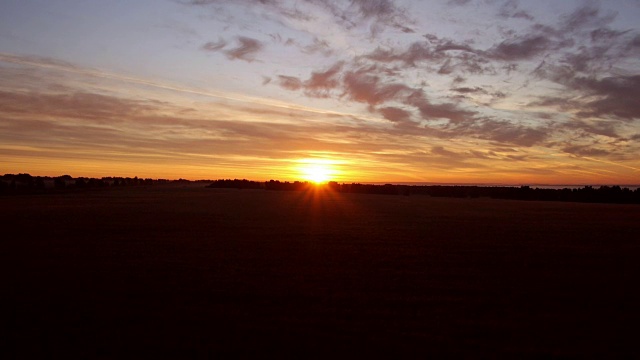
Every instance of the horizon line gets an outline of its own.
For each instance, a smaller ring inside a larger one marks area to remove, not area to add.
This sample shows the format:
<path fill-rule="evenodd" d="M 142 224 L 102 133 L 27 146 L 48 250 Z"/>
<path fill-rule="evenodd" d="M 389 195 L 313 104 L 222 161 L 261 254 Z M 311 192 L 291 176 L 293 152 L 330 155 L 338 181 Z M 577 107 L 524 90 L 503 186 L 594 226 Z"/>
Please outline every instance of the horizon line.
<path fill-rule="evenodd" d="M 508 187 L 531 186 L 558 187 L 614 186 L 640 188 L 640 183 L 635 184 L 631 183 L 626 184 L 622 183 L 545 183 L 528 182 L 508 183 L 486 182 L 450 182 L 416 181 L 348 181 L 326 180 L 319 184 L 327 184 L 331 182 L 342 184 L 386 185 L 425 186 L 481 186 L 494 187 L 503 186 Z M 117 178 L 131 178 L 174 181 L 202 182 L 224 180 L 244 180 L 254 182 L 267 182 L 271 181 L 290 182 L 313 183 L 313 181 L 299 179 L 297 180 L 282 180 L 278 179 L 260 180 L 255 180 L 244 178 L 229 178 L 189 179 L 180 177 L 178 178 L 159 178 L 135 176 L 120 176 L 112 175 L 99 177 L 83 176 L 74 176 L 67 174 L 54 176 L 48 175 L 33 175 L 27 172 L 21 172 L 19 173 L 6 173 L 0 176 L 0 177 L 9 176 L 26 175 L 34 177 L 53 178 L 68 176 L 74 179 L 81 178 L 94 179 Z"/>

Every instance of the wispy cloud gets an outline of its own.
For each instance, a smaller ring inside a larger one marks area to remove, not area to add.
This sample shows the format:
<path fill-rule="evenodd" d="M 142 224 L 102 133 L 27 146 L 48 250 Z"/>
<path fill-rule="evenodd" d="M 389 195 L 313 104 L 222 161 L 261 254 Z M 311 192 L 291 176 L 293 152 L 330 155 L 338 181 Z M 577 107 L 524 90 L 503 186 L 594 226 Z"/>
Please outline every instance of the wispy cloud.
<path fill-rule="evenodd" d="M 527 12 L 519 8 L 519 4 L 517 0 L 509 0 L 504 3 L 499 9 L 498 16 L 505 18 L 519 18 L 529 20 L 534 20 L 533 16 Z"/>
<path fill-rule="evenodd" d="M 212 42 L 212 41 L 205 43 L 202 47 L 203 50 L 215 52 L 220 50 L 224 48 L 227 44 L 226 40 L 220 39 L 216 42 Z"/>
<path fill-rule="evenodd" d="M 303 87 L 301 80 L 295 77 L 280 75 L 279 77 L 278 75 L 279 81 L 279 85 L 288 90 L 294 90 L 292 91 L 298 90 Z"/>
<path fill-rule="evenodd" d="M 184 3 L 189 5 L 202 6 L 220 6 L 224 4 L 234 4 L 246 7 L 258 7 L 284 18 L 299 21 L 314 21 L 313 12 L 304 12 L 299 9 L 299 5 L 308 7 L 316 12 L 325 12 L 331 15 L 334 24 L 348 30 L 358 27 L 368 26 L 371 36 L 377 36 L 387 29 L 393 29 L 405 33 L 414 33 L 412 26 L 415 22 L 409 15 L 408 10 L 398 5 L 394 0 L 352 0 L 344 2 L 338 2 L 327 0 L 305 0 L 298 2 L 293 2 L 281 0 L 242 0 L 238 1 L 222 0 L 192 0 Z"/>
<path fill-rule="evenodd" d="M 238 45 L 234 48 L 224 51 L 228 58 L 232 60 L 243 60 L 249 62 L 254 61 L 257 53 L 263 48 L 263 44 L 259 41 L 255 39 L 247 37 L 237 37 Z"/>

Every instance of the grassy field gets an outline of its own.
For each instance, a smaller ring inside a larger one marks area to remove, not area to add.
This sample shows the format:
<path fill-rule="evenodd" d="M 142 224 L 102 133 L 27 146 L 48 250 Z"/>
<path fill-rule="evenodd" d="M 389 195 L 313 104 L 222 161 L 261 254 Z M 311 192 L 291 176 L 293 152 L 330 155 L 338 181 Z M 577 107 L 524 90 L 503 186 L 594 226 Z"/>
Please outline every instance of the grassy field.
<path fill-rule="evenodd" d="M 58 194 L 0 197 L 1 240 L 0 259 L 3 265 L 3 349 L 17 358 L 60 355 L 87 358 L 220 355 L 259 356 L 267 354 L 292 355 L 383 355 L 394 356 L 449 355 L 455 357 L 637 357 L 640 353 L 637 337 L 640 317 L 640 206 L 441 198 L 330 193 L 326 191 L 292 192 L 211 189 L 189 186 L 155 186 Z"/>

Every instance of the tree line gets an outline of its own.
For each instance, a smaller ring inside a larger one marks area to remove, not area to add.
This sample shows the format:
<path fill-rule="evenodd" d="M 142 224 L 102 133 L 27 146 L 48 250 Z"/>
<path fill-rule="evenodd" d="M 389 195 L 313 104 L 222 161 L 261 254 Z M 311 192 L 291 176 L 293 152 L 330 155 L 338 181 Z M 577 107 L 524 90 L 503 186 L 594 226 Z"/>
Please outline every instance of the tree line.
<path fill-rule="evenodd" d="M 183 179 L 177 180 L 157 179 L 132 177 L 104 177 L 100 178 L 78 177 L 73 177 L 69 175 L 64 175 L 55 177 L 45 176 L 33 176 L 27 173 L 20 173 L 18 174 L 7 174 L 0 176 L 0 194 L 46 193 L 51 192 L 68 191 L 80 189 L 107 188 L 111 187 L 132 186 L 148 186 L 160 184 L 178 183 L 191 182 Z"/>
<path fill-rule="evenodd" d="M 326 188 L 336 192 L 346 193 L 390 195 L 419 195 L 435 197 L 466 198 L 487 198 L 521 200 L 554 201 L 640 204 L 640 187 L 635 189 L 618 186 L 586 186 L 579 188 L 564 188 L 560 189 L 538 188 L 527 186 L 463 186 L 441 185 L 404 185 L 386 184 L 382 185 L 354 183 L 339 183 L 334 181 L 326 184 Z M 21 173 L 0 175 L 0 194 L 48 193 L 103 188 L 199 183 L 206 184 L 207 188 L 253 189 L 273 191 L 306 191 L 317 187 L 314 183 L 297 181 L 292 182 L 275 180 L 263 181 L 253 181 L 245 179 L 226 179 L 193 181 L 182 179 L 174 180 L 131 177 L 109 177 L 95 178 L 63 176 L 53 177 L 33 176 Z"/>
<path fill-rule="evenodd" d="M 522 200 L 580 202 L 603 203 L 630 203 L 640 204 L 640 187 L 633 190 L 626 187 L 616 186 L 585 186 L 581 188 L 569 188 L 555 189 L 524 186 L 517 187 L 511 186 L 418 185 L 403 185 L 387 184 L 381 185 L 371 184 L 330 182 L 326 185 L 331 190 L 342 193 L 378 194 L 383 195 L 422 195 L 434 197 L 467 198 L 486 198 Z M 260 182 L 243 179 L 222 179 L 213 181 L 208 187 L 213 188 L 256 189 L 283 191 L 296 191 L 307 190 L 317 185 L 306 182 L 282 182 L 275 180 Z"/>

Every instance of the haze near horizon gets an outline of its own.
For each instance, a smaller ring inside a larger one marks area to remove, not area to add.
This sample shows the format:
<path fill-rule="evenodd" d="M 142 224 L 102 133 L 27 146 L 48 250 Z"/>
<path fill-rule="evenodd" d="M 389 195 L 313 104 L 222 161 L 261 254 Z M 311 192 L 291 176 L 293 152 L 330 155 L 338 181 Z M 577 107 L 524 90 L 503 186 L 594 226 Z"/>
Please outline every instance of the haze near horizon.
<path fill-rule="evenodd" d="M 640 184 L 640 1 L 537 1 L 460 0 L 438 1 L 364 0 L 339 1 L 231 0 L 95 1 L 6 1 L 0 7 L 0 173 L 29 173 L 33 175 L 118 176 L 201 179 L 232 178 L 327 181 L 539 184 Z"/>

